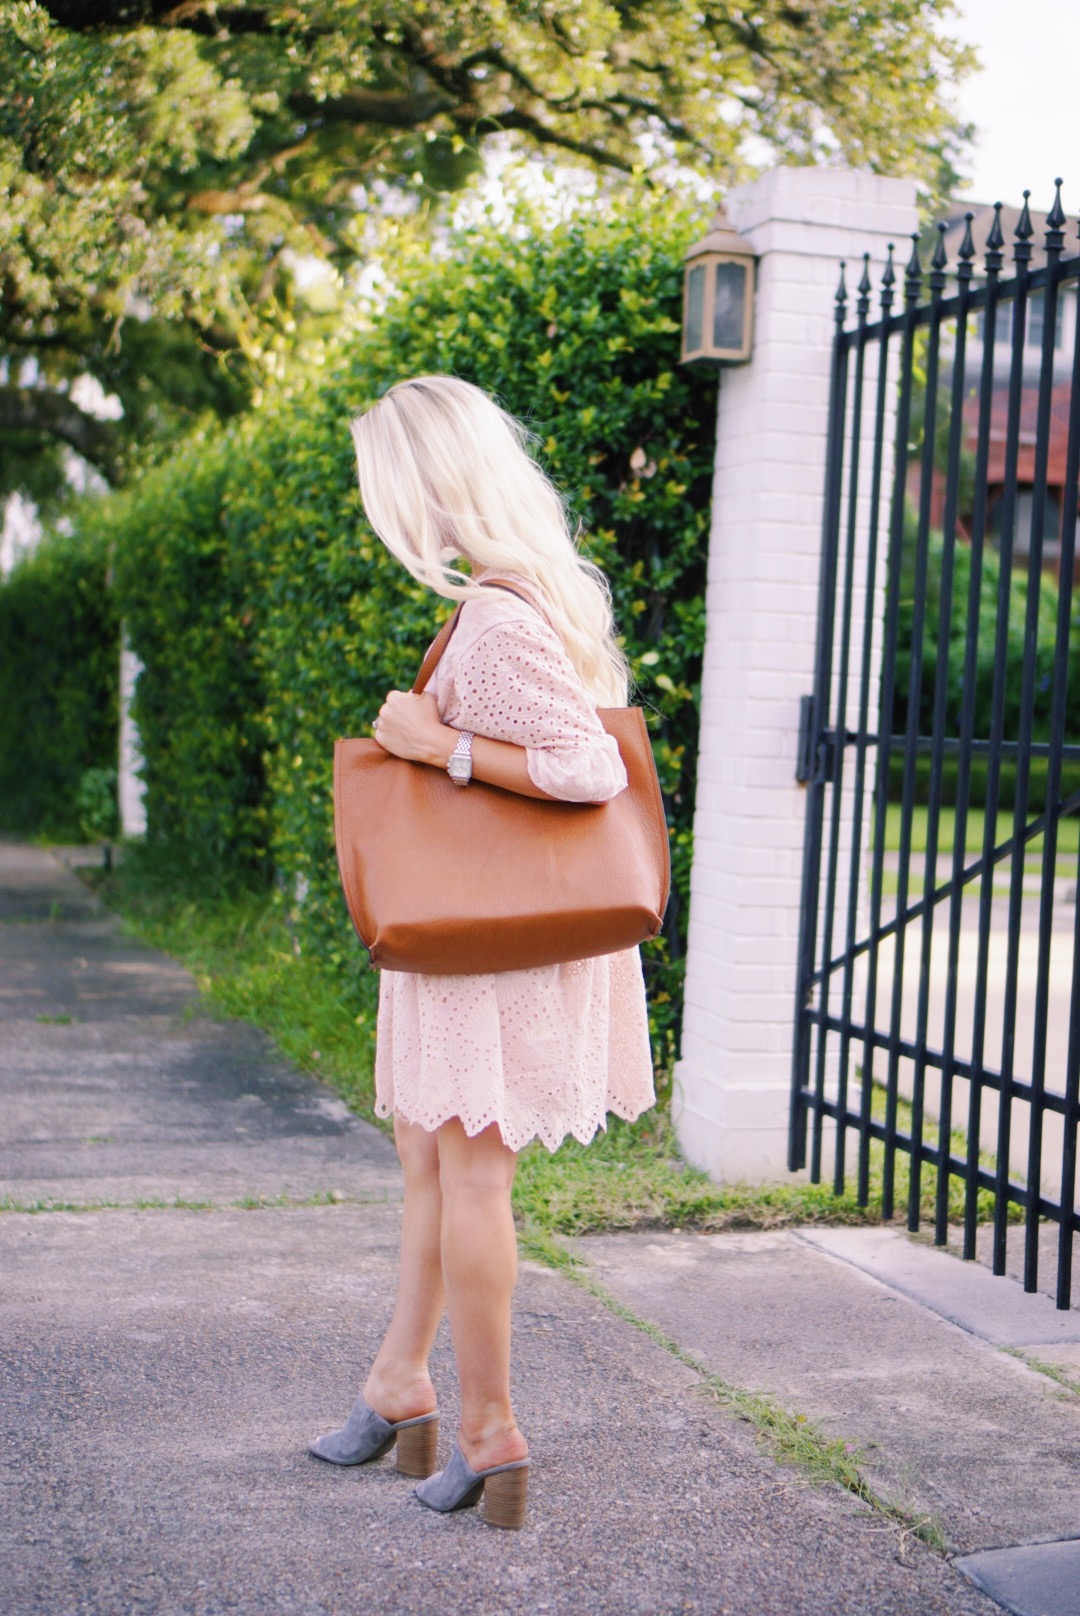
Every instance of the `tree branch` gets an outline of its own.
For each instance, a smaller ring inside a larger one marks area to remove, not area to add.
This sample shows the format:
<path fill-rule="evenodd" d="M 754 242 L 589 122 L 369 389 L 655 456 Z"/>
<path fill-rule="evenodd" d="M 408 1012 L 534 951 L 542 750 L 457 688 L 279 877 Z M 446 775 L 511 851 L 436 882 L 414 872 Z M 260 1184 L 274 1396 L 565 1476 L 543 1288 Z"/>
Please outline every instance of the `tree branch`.
<path fill-rule="evenodd" d="M 58 25 L 74 32 L 152 27 L 180 29 L 211 37 L 221 34 L 264 34 L 295 31 L 275 28 L 266 8 L 241 6 L 217 6 L 213 0 L 107 0 L 44 0 L 43 7 Z"/>
<path fill-rule="evenodd" d="M 497 65 L 543 104 L 555 111 L 565 110 L 567 103 L 544 95 L 494 47 L 473 53 L 470 57 L 452 63 L 429 48 L 406 28 L 397 49 L 452 99 L 450 115 L 461 133 L 473 134 L 485 126 L 495 130 L 518 130 L 529 135 L 541 145 L 553 146 L 586 158 L 602 167 L 611 167 L 628 173 L 634 171 L 632 162 L 619 158 L 602 146 L 561 133 L 533 114 L 518 107 L 510 107 L 498 112 L 481 111 L 475 107 L 476 84 L 472 81 L 467 64 L 483 61 Z"/>
<path fill-rule="evenodd" d="M 84 411 L 65 393 L 54 392 L 44 388 L 28 388 L 3 384 L 0 388 L 0 433 L 38 432 L 61 440 L 94 466 L 110 483 L 118 479 L 117 433 L 113 423 L 100 420 Z"/>
<path fill-rule="evenodd" d="M 471 126 L 475 130 L 486 124 L 496 130 L 518 130 L 527 133 L 541 145 L 554 146 L 587 158 L 598 165 L 617 169 L 625 173 L 633 173 L 634 165 L 631 161 L 619 158 L 609 151 L 590 142 L 579 140 L 561 134 L 532 115 L 514 108 L 501 114 L 484 114 L 474 120 Z"/>
<path fill-rule="evenodd" d="M 412 95 L 357 88 L 336 97 L 321 99 L 302 91 L 293 92 L 288 98 L 289 109 L 304 120 L 317 120 L 328 123 L 372 124 L 401 129 L 413 129 L 444 113 L 452 112 L 457 104 L 445 95 L 434 91 Z"/>
<path fill-rule="evenodd" d="M 207 190 L 193 193 L 186 198 L 185 209 L 209 215 L 221 215 L 255 213 L 269 210 L 291 219 L 292 211 L 283 199 L 242 185 L 232 190 Z"/>

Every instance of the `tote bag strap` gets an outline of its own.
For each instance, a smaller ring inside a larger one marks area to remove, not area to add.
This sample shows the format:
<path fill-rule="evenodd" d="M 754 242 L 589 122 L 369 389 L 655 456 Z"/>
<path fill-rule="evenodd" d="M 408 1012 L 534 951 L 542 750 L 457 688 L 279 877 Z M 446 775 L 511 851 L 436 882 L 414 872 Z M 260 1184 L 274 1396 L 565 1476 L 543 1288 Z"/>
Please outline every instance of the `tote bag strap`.
<path fill-rule="evenodd" d="M 461 610 L 460 605 L 443 626 L 426 653 L 412 689 L 413 693 L 422 693 L 426 687 L 452 636 L 457 625 Z"/>

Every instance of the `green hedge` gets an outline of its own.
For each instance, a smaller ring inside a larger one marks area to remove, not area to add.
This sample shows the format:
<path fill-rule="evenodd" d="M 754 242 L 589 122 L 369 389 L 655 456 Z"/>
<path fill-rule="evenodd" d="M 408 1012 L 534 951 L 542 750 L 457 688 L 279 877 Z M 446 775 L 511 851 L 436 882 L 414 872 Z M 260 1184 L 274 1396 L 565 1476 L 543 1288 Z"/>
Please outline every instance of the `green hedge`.
<path fill-rule="evenodd" d="M 365 732 L 388 687 L 407 687 L 444 608 L 391 560 L 363 523 L 347 421 L 396 380 L 421 371 L 451 371 L 493 391 L 539 435 L 543 461 L 569 494 L 587 532 L 587 548 L 612 577 L 618 615 L 650 721 L 672 831 L 675 898 L 666 937 L 647 951 L 657 1057 L 667 1065 L 676 1041 L 689 877 L 705 566 L 715 414 L 715 377 L 678 369 L 681 252 L 697 221 L 663 204 L 643 204 L 616 219 L 563 225 L 540 234 L 487 231 L 456 241 L 442 259 L 417 258 L 405 267 L 386 308 L 332 351 L 317 384 L 268 405 L 211 444 L 197 442 L 99 518 L 116 550 L 117 593 L 134 649 L 146 664 L 136 705 L 146 756 L 150 835 L 233 867 L 270 869 L 282 890 L 299 948 L 316 948 L 351 972 L 362 960 L 340 899 L 332 838 L 331 765 L 335 737 Z"/>
<path fill-rule="evenodd" d="M 989 737 L 1001 563 L 997 552 L 987 545 L 983 553 L 975 666 L 975 737 Z M 972 553 L 969 544 L 956 545 L 947 660 L 946 733 L 958 736 L 963 693 Z M 916 518 L 909 510 L 905 526 L 899 608 L 897 672 L 894 717 L 897 733 L 902 732 L 907 719 L 911 681 L 911 642 L 914 595 Z M 919 733 L 930 734 L 932 726 L 935 676 L 939 653 L 937 638 L 944 536 L 932 530 L 928 545 L 927 596 L 919 706 Z M 1033 721 L 1035 739 L 1046 739 L 1049 732 L 1051 682 L 1059 597 L 1055 579 L 1045 573 L 1040 580 Z M 1025 572 L 1013 570 L 1010 587 L 1005 675 L 1005 738 L 1015 740 L 1019 728 L 1023 652 L 1029 581 Z M 1080 614 L 1073 615 L 1068 673 L 1069 689 L 1067 704 L 1073 738 L 1080 738 Z"/>
<path fill-rule="evenodd" d="M 267 737 L 264 689 L 256 660 L 252 574 L 249 560 L 238 550 L 223 516 L 224 495 L 242 471 L 243 432 L 236 429 L 212 442 L 197 439 L 167 465 L 149 476 L 134 494 L 104 502 L 97 515 L 99 542 L 113 550 L 116 593 L 130 644 L 144 664 L 132 706 L 143 749 L 149 841 L 166 844 L 181 862 L 216 880 L 265 872 L 269 848 L 270 811 L 264 765 Z"/>
<path fill-rule="evenodd" d="M 16 834 L 40 833 L 59 839 L 82 840 L 83 809 L 80 791 L 87 771 L 116 768 L 119 659 L 118 629 L 113 599 L 107 584 L 105 551 L 81 530 L 72 535 L 52 534 L 18 564 L 0 587 L 0 827 Z"/>

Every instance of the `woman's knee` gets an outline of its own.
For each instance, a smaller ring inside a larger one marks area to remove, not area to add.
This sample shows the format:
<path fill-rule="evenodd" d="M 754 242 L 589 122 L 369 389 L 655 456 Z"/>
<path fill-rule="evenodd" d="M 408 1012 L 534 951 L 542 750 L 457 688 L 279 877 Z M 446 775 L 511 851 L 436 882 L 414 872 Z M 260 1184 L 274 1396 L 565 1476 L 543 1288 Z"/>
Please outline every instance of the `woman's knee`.
<path fill-rule="evenodd" d="M 437 1134 L 399 1116 L 394 1117 L 394 1133 L 395 1143 L 405 1176 L 409 1178 L 439 1178 L 439 1148 Z"/>
<path fill-rule="evenodd" d="M 509 1195 L 515 1175 L 516 1155 L 504 1144 L 497 1125 L 492 1125 L 470 1138 L 459 1119 L 451 1119 L 438 1130 L 439 1172 L 444 1194 L 455 1193 Z"/>

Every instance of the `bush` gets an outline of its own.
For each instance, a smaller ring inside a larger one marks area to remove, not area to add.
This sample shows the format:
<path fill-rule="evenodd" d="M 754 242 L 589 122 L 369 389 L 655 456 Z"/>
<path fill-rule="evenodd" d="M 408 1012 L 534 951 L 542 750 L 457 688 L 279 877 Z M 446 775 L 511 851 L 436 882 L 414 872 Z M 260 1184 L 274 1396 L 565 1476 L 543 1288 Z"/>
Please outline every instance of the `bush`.
<path fill-rule="evenodd" d="M 87 770 L 115 767 L 118 739 L 119 636 L 114 603 L 108 586 L 105 548 L 90 534 L 49 534 L 33 554 L 20 561 L 0 587 L 0 825 L 9 832 L 77 841 L 82 835 L 79 790 Z"/>
<path fill-rule="evenodd" d="M 974 738 L 985 740 L 990 736 L 1000 584 L 1000 557 L 987 545 L 983 554 L 974 673 Z M 945 735 L 958 738 L 961 725 L 972 558 L 971 547 L 962 542 L 956 546 L 949 634 L 944 648 L 946 685 Z M 912 637 L 917 520 L 910 508 L 906 514 L 899 598 L 898 638 L 893 733 L 904 735 L 912 693 Z M 929 737 L 933 730 L 934 692 L 940 652 L 938 635 L 944 536 L 933 530 L 929 536 L 926 611 L 919 692 L 918 734 Z M 1054 578 L 1044 573 L 1040 580 L 1031 732 L 1036 741 L 1048 739 L 1059 594 Z M 1024 639 L 1030 580 L 1024 571 L 1014 571 L 1010 583 L 1004 675 L 1004 739 L 1017 740 L 1020 725 Z M 1080 743 L 1080 613 L 1073 612 L 1067 674 L 1066 741 Z M 1031 764 L 1030 807 L 1039 812 L 1045 807 L 1046 762 L 1035 757 Z M 986 800 L 987 758 L 977 755 L 972 762 L 971 803 L 980 807 Z M 1007 758 L 1001 765 L 999 804 L 1008 808 L 1013 802 L 1016 767 Z M 945 759 L 944 800 L 948 806 L 955 802 L 957 759 Z M 904 760 L 896 751 L 890 759 L 890 797 L 899 800 Z M 926 801 L 930 760 L 920 758 L 917 769 L 916 800 Z M 1064 793 L 1076 788 L 1080 773 L 1076 765 L 1065 765 L 1063 780 Z"/>
<path fill-rule="evenodd" d="M 443 261 L 414 261 L 378 320 L 342 341 L 318 382 L 297 396 L 277 398 L 214 445 L 196 444 L 106 516 L 116 543 L 119 598 L 134 649 L 147 665 L 138 692 L 151 835 L 213 849 L 226 866 L 273 869 L 299 947 L 316 949 L 351 972 L 361 960 L 340 896 L 332 844 L 332 745 L 337 736 L 365 732 L 387 689 L 407 687 L 443 611 L 375 541 L 359 510 L 347 420 L 405 374 L 450 371 L 493 391 L 539 435 L 544 460 L 585 524 L 587 550 L 611 576 L 619 619 L 648 713 L 672 833 L 674 892 L 666 937 L 646 950 L 657 1058 L 668 1064 L 677 1034 L 689 876 L 716 378 L 677 369 L 683 241 L 694 220 L 645 203 L 615 220 L 562 225 L 539 236 L 490 231 L 459 240 Z"/>
<path fill-rule="evenodd" d="M 89 767 L 82 774 L 76 795 L 75 805 L 79 826 L 83 836 L 89 842 L 115 840 L 119 832 L 118 791 L 118 772 L 116 767 Z"/>
<path fill-rule="evenodd" d="M 150 474 L 133 494 L 104 501 L 97 514 L 102 537 L 115 547 L 116 594 L 130 644 L 145 666 L 137 681 L 133 710 L 144 757 L 148 841 L 169 846 L 174 859 L 219 879 L 266 874 L 270 820 L 264 768 L 266 744 L 265 695 L 255 655 L 255 604 L 250 565 L 236 546 L 223 510 L 227 489 L 243 475 L 244 431 L 235 428 L 210 440 L 199 436 L 166 466 Z"/>
<path fill-rule="evenodd" d="M 984 549 L 980 587 L 975 674 L 975 738 L 987 739 L 990 732 L 1000 580 L 1000 557 L 988 544 Z M 970 546 L 962 542 L 956 545 L 947 660 L 946 734 L 959 736 L 963 694 L 972 555 Z M 909 509 L 906 515 L 900 586 L 894 732 L 902 734 L 907 721 L 911 688 L 911 662 L 917 520 Z M 939 656 L 938 631 L 944 541 L 941 531 L 932 531 L 928 541 L 927 596 L 919 703 L 918 733 L 929 736 L 933 725 L 934 685 Z M 1033 716 L 1033 738 L 1046 740 L 1049 732 L 1051 684 L 1059 595 L 1055 580 L 1045 573 L 1040 579 Z M 1014 569 L 1010 582 L 1005 672 L 1004 737 L 1015 740 L 1019 730 L 1023 653 L 1029 582 L 1026 573 Z M 1067 705 L 1073 739 L 1080 739 L 1080 614 L 1073 614 L 1069 665 L 1070 690 Z"/>

